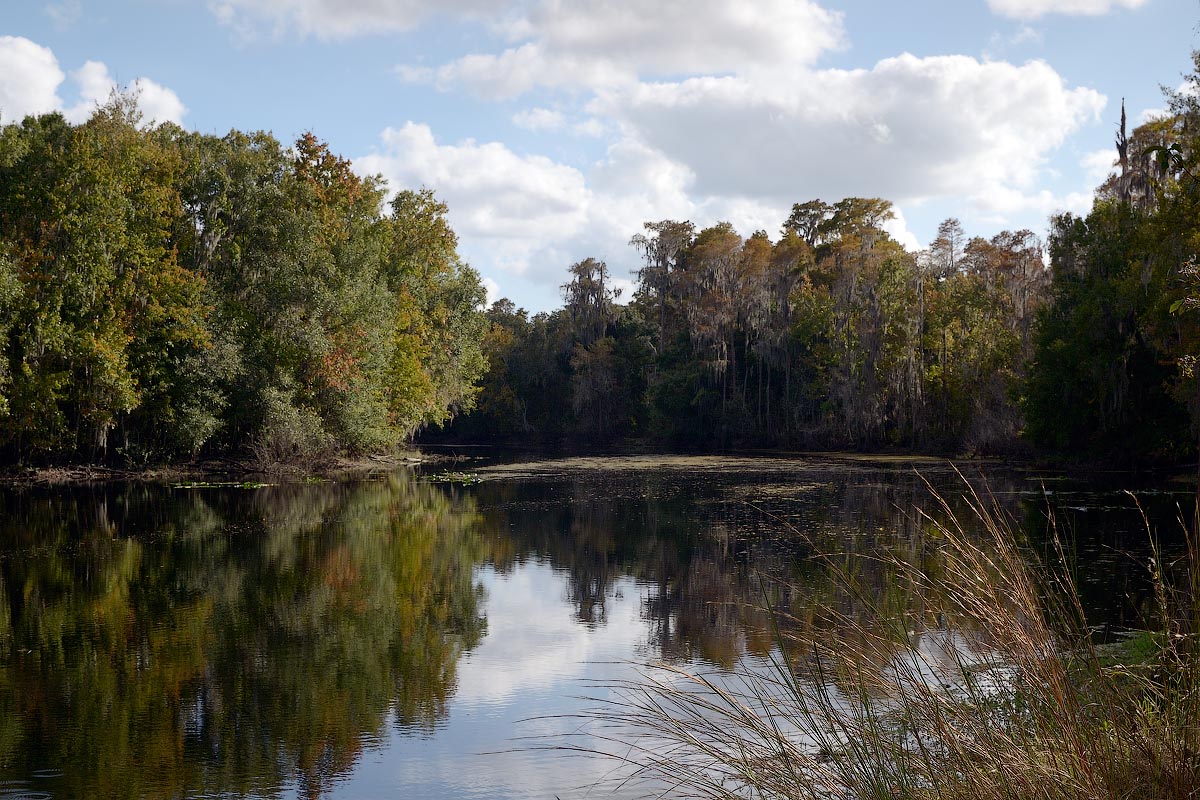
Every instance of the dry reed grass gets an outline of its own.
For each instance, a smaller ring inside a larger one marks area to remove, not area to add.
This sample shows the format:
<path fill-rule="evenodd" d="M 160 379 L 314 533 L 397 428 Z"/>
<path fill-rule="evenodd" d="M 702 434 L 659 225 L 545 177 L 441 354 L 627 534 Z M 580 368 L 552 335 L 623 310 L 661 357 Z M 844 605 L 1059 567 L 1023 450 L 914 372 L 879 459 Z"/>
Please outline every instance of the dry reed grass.
<path fill-rule="evenodd" d="M 1200 790 L 1200 548 L 1190 534 L 1184 556 L 1167 566 L 1156 548 L 1151 565 L 1158 609 L 1151 636 L 1153 655 L 1140 665 L 1111 664 L 1095 645 L 1057 537 L 1046 564 L 1033 559 L 1009 520 L 995 504 L 968 490 L 965 504 L 987 532 L 970 534 L 941 496 L 939 514 L 924 518 L 941 551 L 938 575 L 895 560 L 896 575 L 937 599 L 950 630 L 912 630 L 912 619 L 863 595 L 839 559 L 826 565 L 867 616 L 822 609 L 841 635 L 796 639 L 777 628 L 778 646 L 770 662 L 731 675 L 690 673 L 664 664 L 648 669 L 641 680 L 625 683 L 590 717 L 584 744 L 558 743 L 557 748 L 601 752 L 617 762 L 623 792 L 640 791 L 646 796 L 713 798 L 1015 800 L 1034 798 L 1199 798 Z"/>

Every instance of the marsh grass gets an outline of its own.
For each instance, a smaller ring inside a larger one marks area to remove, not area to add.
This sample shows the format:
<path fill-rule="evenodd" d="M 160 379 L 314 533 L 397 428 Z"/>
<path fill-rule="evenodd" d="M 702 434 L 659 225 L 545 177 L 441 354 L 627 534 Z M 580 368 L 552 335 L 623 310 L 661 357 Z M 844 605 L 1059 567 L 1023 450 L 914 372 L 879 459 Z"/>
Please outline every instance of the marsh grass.
<path fill-rule="evenodd" d="M 965 511 L 983 525 L 964 526 L 946 500 L 922 521 L 938 552 L 935 571 L 884 555 L 892 575 L 922 596 L 923 613 L 913 614 L 911 604 L 877 601 L 862 588 L 844 558 L 825 558 L 825 565 L 851 602 L 819 610 L 821 625 L 789 626 L 789 612 L 772 607 L 778 645 L 770 659 L 749 664 L 733 674 L 689 672 L 666 664 L 648 668 L 639 680 L 622 683 L 590 717 L 579 744 L 569 740 L 556 746 L 614 758 L 623 794 L 633 790 L 648 796 L 719 798 L 935 798 L 981 800 L 996 798 L 1200 798 L 1200 548 L 1190 533 L 1184 554 L 1168 564 L 1156 546 L 1150 564 L 1156 605 L 1135 661 L 1103 651 L 1087 623 L 1059 537 L 1052 535 L 1046 558 L 1036 559 L 997 505 L 968 490 Z"/>

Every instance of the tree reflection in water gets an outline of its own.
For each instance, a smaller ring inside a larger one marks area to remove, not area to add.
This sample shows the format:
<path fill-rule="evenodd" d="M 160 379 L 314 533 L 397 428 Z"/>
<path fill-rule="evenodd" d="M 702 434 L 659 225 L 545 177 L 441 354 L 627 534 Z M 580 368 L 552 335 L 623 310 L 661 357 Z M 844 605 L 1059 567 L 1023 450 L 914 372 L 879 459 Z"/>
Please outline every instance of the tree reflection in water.
<path fill-rule="evenodd" d="M 0 533 L 6 549 L 0 561 L 0 770 L 17 780 L 49 767 L 63 770 L 55 791 L 67 796 L 174 797 L 210 792 L 274 793 L 293 780 L 304 796 L 319 796 L 391 722 L 402 729 L 432 731 L 454 690 L 457 660 L 484 635 L 483 599 L 472 570 L 486 555 L 470 502 L 452 500 L 435 487 L 398 477 L 376 483 L 301 485 L 238 492 L 213 489 L 170 492 L 152 487 L 10 494 Z"/>
<path fill-rule="evenodd" d="M 940 548 L 921 512 L 936 513 L 926 485 L 911 469 L 796 463 L 794 472 L 628 470 L 609 475 L 587 470 L 453 488 L 396 475 L 375 482 L 296 484 L 252 490 L 142 486 L 3 492 L 0 519 L 0 786 L 50 774 L 37 785 L 59 796 L 174 797 L 218 793 L 234 795 L 327 794 L 362 762 L 362 755 L 399 731 L 410 741 L 440 736 L 454 698 L 462 657 L 483 641 L 488 623 L 479 567 L 513 578 L 548 580 L 529 593 L 541 606 L 523 611 L 556 619 L 494 619 L 511 652 L 562 633 L 562 624 L 587 637 L 629 623 L 628 648 L 610 657 L 730 670 L 749 657 L 765 658 L 780 641 L 763 604 L 767 601 L 796 656 L 813 640 L 834 641 L 875 606 L 903 610 L 915 633 L 937 627 L 940 602 L 901 580 L 896 560 L 936 574 Z M 1115 622 L 1146 582 L 1133 575 L 1137 559 L 1110 559 L 1095 579 L 1083 576 L 1085 599 Z M 1023 521 L 1036 551 L 1046 500 L 1019 475 L 989 477 L 998 504 Z M 1087 519 L 1093 547 L 1083 564 L 1131 546 L 1119 531 L 1140 529 L 1140 515 L 1128 508 Z M 439 741 L 438 748 L 503 749 L 512 743 L 479 739 L 468 745 Z M 551 697 L 587 692 L 551 679 L 537 690 Z M 962 490 L 961 478 L 945 467 L 932 478 L 940 487 Z M 516 704 L 536 695 L 517 686 L 508 694 Z M 488 681 L 486 664 L 474 663 L 463 679 L 469 674 Z M 521 706 L 522 717 L 562 711 Z M 830 581 L 830 567 L 853 581 Z"/>

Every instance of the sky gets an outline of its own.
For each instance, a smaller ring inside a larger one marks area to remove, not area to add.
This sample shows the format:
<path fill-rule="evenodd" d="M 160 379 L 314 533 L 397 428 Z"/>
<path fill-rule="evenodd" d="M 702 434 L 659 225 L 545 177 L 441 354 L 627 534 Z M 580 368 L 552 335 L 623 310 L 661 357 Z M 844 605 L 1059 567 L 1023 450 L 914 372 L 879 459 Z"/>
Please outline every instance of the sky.
<path fill-rule="evenodd" d="M 880 196 L 896 204 L 891 234 L 912 250 L 929 245 L 941 220 L 956 216 L 970 236 L 1024 228 L 1044 236 L 1051 213 L 1086 213 L 1114 158 L 1113 138 L 1125 101 L 1131 127 L 1164 107 L 1162 88 L 1185 88 L 1200 30 L 1200 1 L 1183 0 L 439 0 L 0 0 L 0 122 L 56 110 L 80 122 L 116 87 L 136 90 L 146 120 L 171 121 L 204 133 L 267 129 L 286 143 L 311 130 L 363 173 L 383 175 L 391 189 L 429 187 L 447 204 L 463 258 L 481 272 L 491 300 L 504 295 L 533 313 L 559 307 L 568 266 L 588 256 L 603 259 L 627 298 L 640 257 L 628 241 L 648 220 L 689 219 L 701 227 L 728 220 L 745 236 L 762 229 L 775 237 L 794 202 Z"/>

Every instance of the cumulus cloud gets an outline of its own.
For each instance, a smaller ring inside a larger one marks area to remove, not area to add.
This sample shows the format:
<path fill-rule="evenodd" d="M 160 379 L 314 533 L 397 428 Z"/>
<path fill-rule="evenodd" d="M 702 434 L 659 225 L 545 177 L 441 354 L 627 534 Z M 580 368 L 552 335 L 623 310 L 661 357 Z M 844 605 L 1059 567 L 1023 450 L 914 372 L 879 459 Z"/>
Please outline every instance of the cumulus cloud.
<path fill-rule="evenodd" d="M 500 282 L 509 287 L 516 278 L 551 286 L 561 282 L 568 265 L 590 256 L 608 261 L 616 285 L 632 292 L 631 274 L 640 264 L 629 240 L 646 222 L 670 218 L 691 220 L 701 227 L 728 220 L 745 236 L 760 228 L 776 236 L 791 203 L 760 199 L 752 190 L 729 195 L 696 196 L 692 170 L 635 138 L 620 138 L 609 146 L 604 157 L 583 171 L 539 156 L 522 155 L 497 142 L 481 143 L 469 140 L 455 144 L 440 143 L 428 126 L 411 122 L 381 134 L 381 151 L 354 159 L 357 172 L 384 175 L 392 189 L 429 187 L 448 205 L 451 224 L 460 236 L 462 255 L 484 271 L 490 302 L 499 291 Z M 900 218 L 889 230 L 907 246 L 915 243 Z"/>
<path fill-rule="evenodd" d="M 65 77 L 52 51 L 25 38 L 12 36 L 0 36 L 0 120 L 7 122 L 19 121 L 28 115 L 45 113 L 61 108 L 62 102 L 56 92 Z"/>
<path fill-rule="evenodd" d="M 571 131 L 577 135 L 591 137 L 598 137 L 604 135 L 607 129 L 605 123 L 599 119 L 594 117 L 590 117 L 571 126 Z"/>
<path fill-rule="evenodd" d="M 22 37 L 2 36 L 0 40 L 0 120 L 7 122 L 17 121 L 27 115 L 61 111 L 68 120 L 80 124 L 119 87 L 110 75 L 106 65 L 97 61 L 89 61 L 69 74 L 77 89 L 77 102 L 67 106 L 57 92 L 66 78 L 52 51 Z M 187 109 L 174 91 L 142 76 L 134 80 L 128 88 L 137 95 L 139 108 L 146 122 L 170 122 L 181 123 Z"/>
<path fill-rule="evenodd" d="M 138 106 L 147 121 L 156 122 L 172 122 L 182 125 L 182 119 L 188 110 L 175 92 L 169 88 L 143 77 L 135 79 L 131 86 L 138 99 Z"/>
<path fill-rule="evenodd" d="M 111 77 L 105 64 L 95 61 L 87 61 L 82 67 L 71 72 L 71 77 L 78 85 L 79 101 L 70 107 L 62 109 L 65 117 L 72 123 L 78 124 L 87 120 L 98 105 L 107 100 L 116 87 L 116 83 Z"/>
<path fill-rule="evenodd" d="M 451 224 L 459 235 L 463 257 L 508 287 L 515 278 L 553 286 L 561 283 L 567 266 L 588 256 L 607 260 L 615 279 L 626 280 L 630 270 L 637 267 L 637 255 L 627 243 L 646 221 L 667 218 L 692 219 L 702 226 L 724 218 L 749 231 L 751 220 L 768 219 L 776 230 L 785 215 L 782 209 L 763 210 L 751 201 L 696 203 L 689 197 L 690 171 L 637 141 L 623 139 L 611 144 L 605 156 L 585 172 L 540 156 L 522 155 L 497 142 L 480 143 L 470 140 L 454 144 L 440 143 L 428 126 L 409 122 L 400 128 L 383 131 L 380 151 L 353 160 L 360 174 L 383 174 L 392 189 L 429 187 L 448 205 Z"/>
<path fill-rule="evenodd" d="M 1092 151 L 1084 155 L 1080 160 L 1080 164 L 1084 171 L 1085 179 L 1094 185 L 1098 185 L 1104 181 L 1114 169 L 1116 158 L 1115 148 L 1105 148 Z"/>
<path fill-rule="evenodd" d="M 74 124 L 86 121 L 98 105 L 102 104 L 119 88 L 117 83 L 111 76 L 106 65 L 96 61 L 87 61 L 82 67 L 70 73 L 79 88 L 79 102 L 63 110 L 64 116 Z M 181 124 L 187 109 L 174 91 L 147 78 L 136 78 L 127 88 L 137 96 L 138 110 L 142 113 L 144 124 L 170 122 Z"/>
<path fill-rule="evenodd" d="M 1043 220 L 1050 215 L 1061 212 L 1069 212 L 1079 215 L 1086 214 L 1091 208 L 1094 198 L 1093 188 L 1060 194 L 1044 189 L 1021 191 L 1008 187 L 998 187 L 991 191 L 973 198 L 973 204 L 980 220 L 996 225 L 1009 225 L 1014 218 L 1031 215 Z"/>
<path fill-rule="evenodd" d="M 883 224 L 883 228 L 888 234 L 910 252 L 916 252 L 922 249 L 921 243 L 915 235 L 909 230 L 907 222 L 902 210 L 898 207 L 893 207 L 894 217 Z"/>
<path fill-rule="evenodd" d="M 485 308 L 490 308 L 491 305 L 504 296 L 500 286 L 497 281 L 489 277 L 481 277 L 481 283 L 485 290 Z"/>
<path fill-rule="evenodd" d="M 1105 104 L 1104 96 L 1087 88 L 1068 88 L 1060 76 L 1044 62 L 1033 61 L 1021 66 L 957 56 L 919 58 L 908 54 L 881 61 L 871 70 L 816 70 L 783 87 L 771 87 L 740 77 L 700 77 L 677 82 L 646 83 L 601 94 L 597 104 L 646 145 L 692 171 L 696 193 L 709 196 L 753 196 L 778 202 L 815 197 L 881 196 L 900 202 L 947 195 L 977 196 L 1002 188 L 1022 190 L 1032 186 L 1047 156 L 1081 126 L 1096 119 Z"/>
<path fill-rule="evenodd" d="M 611 136 L 605 157 L 582 169 L 516 154 L 501 144 L 440 144 L 428 128 L 411 124 L 385 134 L 385 153 L 358 161 L 404 185 L 429 184 L 448 202 L 465 246 L 525 277 L 560 278 L 566 265 L 588 254 L 608 260 L 616 276 L 637 263 L 627 241 L 647 220 L 690 219 L 701 227 L 726 219 L 745 235 L 760 228 L 775 236 L 793 201 L 879 195 L 911 210 L 928 201 L 957 203 L 961 214 L 1004 224 L 1032 225 L 1032 217 L 1059 210 L 1087 210 L 1090 192 L 1055 193 L 1042 188 L 1054 156 L 1076 131 L 1097 121 L 1107 99 L 1093 89 L 1071 86 L 1044 60 L 1021 64 L 957 55 L 924 57 L 902 54 L 862 69 L 821 69 L 821 56 L 846 44 L 842 16 L 808 0 L 769 0 L 754 6 L 730 0 L 697 0 L 685 10 L 666 0 L 578 0 L 531 0 L 508 17 L 475 7 L 501 45 L 442 64 L 398 66 L 401 78 L 491 99 L 511 98 L 533 90 L 553 89 L 551 107 L 528 108 L 513 115 L 513 124 L 536 132 Z M 1052 5 L 1057 13 L 1089 13 L 1140 5 L 1144 0 L 1066 0 Z M 993 10 L 1029 21 L 1049 12 L 1052 4 L 1026 0 L 990 0 Z M 920 245 L 900 212 L 888 231 L 911 250 Z M 1003 46 L 1037 44 L 1041 33 L 1026 23 Z M 491 175 L 483 189 L 467 191 L 463 182 L 474 173 Z"/>
<path fill-rule="evenodd" d="M 394 32 L 412 29 L 436 13 L 467 17 L 492 15 L 502 13 L 507 4 L 499 0 L 442 0 L 437 4 L 422 0 L 210 0 L 208 8 L 220 22 L 232 28 L 243 38 L 253 38 L 266 26 L 275 36 L 290 30 L 302 36 L 313 36 L 323 39 L 337 39 L 362 34 Z"/>
<path fill-rule="evenodd" d="M 441 67 L 432 73 L 438 89 L 447 90 L 463 85 L 477 96 L 489 99 L 502 99 L 514 97 L 539 86 L 558 88 L 578 86 L 599 86 L 619 83 L 633 79 L 633 73 L 617 62 L 602 58 L 590 58 L 568 55 L 558 58 L 547 55 L 543 48 L 536 44 L 527 44 L 505 51 L 499 55 L 479 53 L 468 55 Z"/>
<path fill-rule="evenodd" d="M 581 172 L 538 155 L 519 155 L 498 142 L 480 144 L 470 139 L 457 144 L 440 144 L 428 126 L 409 122 L 400 128 L 389 128 L 382 133 L 383 151 L 355 159 L 356 169 L 367 174 L 382 173 L 393 189 L 429 187 L 450 207 L 451 222 L 460 236 L 486 246 L 500 266 L 521 275 L 528 267 L 530 251 L 544 244 L 557 242 L 578 234 L 585 221 L 590 195 Z"/>
<path fill-rule="evenodd" d="M 793 202 L 820 197 L 831 201 L 849 195 L 881 196 L 897 202 L 897 215 L 885 228 L 910 251 L 922 246 L 899 208 L 928 199 L 965 198 L 976 219 L 1008 225 L 1012 220 L 1061 210 L 1086 211 L 1092 199 L 1089 191 L 1056 195 L 1036 185 L 1047 155 L 1102 108 L 1105 98 L 1087 89 L 1069 89 L 1049 67 L 1037 61 L 1021 67 L 960 57 L 927 59 L 903 56 L 860 71 L 811 71 L 795 90 L 767 92 L 739 78 L 694 79 L 675 83 L 642 84 L 602 95 L 591 105 L 617 123 L 622 132 L 598 161 L 583 170 L 539 156 L 519 154 L 499 142 L 440 143 L 428 126 L 411 122 L 383 133 L 381 151 L 355 160 L 359 172 L 384 174 L 393 188 L 431 187 L 449 205 L 452 224 L 462 237 L 464 255 L 477 266 L 549 285 L 560 282 L 568 265 L 589 255 L 607 260 L 615 278 L 627 282 L 639 259 L 627 242 L 648 220 L 689 219 L 701 227 L 728 220 L 745 236 L 760 228 L 775 237 Z"/>
<path fill-rule="evenodd" d="M 1146 4 L 1147 0 L 988 0 L 988 6 L 994 13 L 1017 19 L 1035 19 L 1050 14 L 1100 16 L 1117 8 L 1136 9 Z"/>
<path fill-rule="evenodd" d="M 670 0 L 584 0 L 572 3 L 543 0 L 524 16 L 496 22 L 496 28 L 514 44 L 500 53 L 472 53 L 437 69 L 434 80 L 442 89 L 461 85 L 481 96 L 496 98 L 515 96 L 536 87 L 607 86 L 630 82 L 641 76 L 665 76 L 685 74 L 760 74 L 764 80 L 789 80 L 788 70 L 814 63 L 820 55 L 845 43 L 841 14 L 824 9 L 810 0 L 767 0 L 752 5 L 734 0 L 696 0 L 685 8 Z"/>

